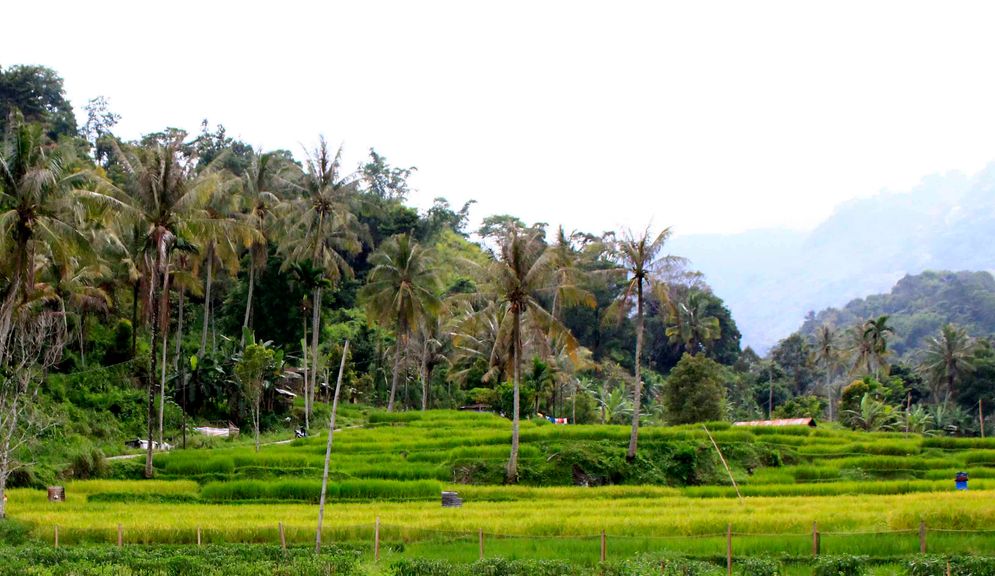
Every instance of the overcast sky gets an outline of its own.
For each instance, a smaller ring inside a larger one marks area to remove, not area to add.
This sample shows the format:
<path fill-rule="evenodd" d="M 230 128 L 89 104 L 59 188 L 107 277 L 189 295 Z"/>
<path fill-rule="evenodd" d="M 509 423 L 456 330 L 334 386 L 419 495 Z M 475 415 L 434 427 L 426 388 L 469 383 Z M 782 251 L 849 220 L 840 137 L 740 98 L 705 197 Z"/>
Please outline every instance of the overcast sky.
<path fill-rule="evenodd" d="M 356 164 L 372 145 L 395 165 L 418 166 L 413 203 L 423 208 L 442 195 L 456 206 L 475 198 L 474 219 L 498 212 L 593 232 L 620 227 L 673 226 L 678 233 L 729 232 L 772 226 L 811 228 L 844 199 L 910 187 L 924 175 L 951 170 L 976 171 L 995 157 L 994 3 L 980 2 L 609 2 L 475 1 L 237 2 L 20 2 L 5 4 L 0 64 L 33 63 L 54 67 L 64 78 L 79 119 L 87 99 L 103 94 L 122 117 L 117 133 L 127 139 L 171 125 L 196 132 L 202 119 L 225 124 L 230 134 L 262 148 L 287 148 L 299 154 L 323 133 L 332 143 L 344 143 L 349 164 Z"/>

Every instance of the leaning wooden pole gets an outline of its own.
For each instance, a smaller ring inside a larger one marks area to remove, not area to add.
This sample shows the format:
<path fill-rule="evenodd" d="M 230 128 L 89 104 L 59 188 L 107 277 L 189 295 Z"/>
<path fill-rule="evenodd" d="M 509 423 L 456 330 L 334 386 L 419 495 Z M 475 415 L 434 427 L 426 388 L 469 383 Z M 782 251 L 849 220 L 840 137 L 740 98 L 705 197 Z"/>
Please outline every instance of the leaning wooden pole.
<path fill-rule="evenodd" d="M 319 553 L 321 546 L 321 538 L 324 512 L 328 479 L 329 468 L 337 408 L 346 358 L 348 353 L 349 341 L 346 340 L 343 350 L 334 395 L 333 403 L 330 417 L 321 490 L 320 496 L 318 522 L 317 526 L 316 535 L 315 553 Z"/>
<path fill-rule="evenodd" d="M 742 502 L 743 499 L 729 467 L 714 439 L 705 425 L 702 426 L 714 447 L 730 479 L 740 501 Z"/>

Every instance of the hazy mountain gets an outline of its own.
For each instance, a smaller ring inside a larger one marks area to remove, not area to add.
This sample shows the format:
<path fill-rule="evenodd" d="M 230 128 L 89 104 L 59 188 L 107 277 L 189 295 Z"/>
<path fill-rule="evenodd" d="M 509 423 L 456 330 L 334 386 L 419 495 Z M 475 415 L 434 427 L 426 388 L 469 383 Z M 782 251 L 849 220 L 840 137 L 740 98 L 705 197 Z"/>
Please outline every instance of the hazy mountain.
<path fill-rule="evenodd" d="M 953 323 L 965 328 L 971 336 L 984 337 L 995 333 L 995 278 L 988 272 L 949 272 L 943 271 L 904 276 L 887 294 L 877 294 L 853 300 L 841 308 L 828 308 L 807 319 L 799 330 L 803 335 L 810 336 L 823 324 L 846 328 L 871 318 L 887 315 L 895 333 L 889 340 L 889 348 L 899 357 L 924 348 L 928 339 L 936 335 L 944 324 Z"/>
<path fill-rule="evenodd" d="M 670 246 L 672 253 L 690 258 L 694 267 L 702 271 L 717 294 L 727 302 L 743 335 L 743 343 L 763 352 L 798 328 L 810 311 L 842 306 L 854 298 L 887 291 L 902 277 L 928 270 L 992 270 L 995 266 L 992 249 L 995 244 L 995 162 L 972 178 L 959 173 L 926 177 L 911 192 L 885 192 L 870 198 L 850 201 L 838 207 L 833 215 L 812 231 L 760 230 L 730 235 L 688 235 L 674 238 Z"/>

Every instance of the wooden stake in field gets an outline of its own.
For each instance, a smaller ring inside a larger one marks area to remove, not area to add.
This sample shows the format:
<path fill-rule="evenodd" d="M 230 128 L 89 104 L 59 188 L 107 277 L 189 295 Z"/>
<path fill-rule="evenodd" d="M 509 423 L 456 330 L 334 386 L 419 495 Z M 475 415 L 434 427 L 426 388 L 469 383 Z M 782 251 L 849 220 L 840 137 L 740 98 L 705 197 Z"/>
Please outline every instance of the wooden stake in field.
<path fill-rule="evenodd" d="M 818 530 L 817 522 L 813 522 L 812 535 L 812 552 L 813 556 L 817 556 L 820 554 L 821 542 L 821 535 Z"/>
<path fill-rule="evenodd" d="M 117 546 L 122 548 L 123 544 L 123 528 L 121 524 L 118 524 L 117 529 Z"/>
<path fill-rule="evenodd" d="M 201 548 L 202 541 L 202 537 L 201 528 L 199 525 L 196 530 L 197 546 Z"/>
<path fill-rule="evenodd" d="M 284 525 L 281 521 L 278 524 L 279 540 L 280 538 L 281 549 L 285 551 L 286 549 L 286 541 Z"/>
<path fill-rule="evenodd" d="M 484 559 L 484 534 L 482 528 L 478 529 L 479 545 L 479 559 L 482 560 Z"/>
<path fill-rule="evenodd" d="M 380 556 L 380 517 L 376 516 L 375 520 L 374 543 L 374 558 L 375 562 L 379 562 Z"/>
<path fill-rule="evenodd" d="M 334 395 L 333 403 L 330 417 L 321 490 L 320 496 L 318 522 L 316 533 L 316 538 L 315 553 L 319 553 L 321 546 L 321 536 L 326 496 L 330 460 L 337 408 L 346 358 L 348 354 L 349 345 L 349 341 L 346 339 L 343 349 Z"/>
<path fill-rule="evenodd" d="M 55 524 L 54 529 L 54 547 L 57 548 L 59 547 L 59 526 Z"/>
<path fill-rule="evenodd" d="M 729 467 L 714 439 L 705 425 L 702 426 L 718 454 L 723 465 L 730 479 L 740 501 L 742 502 L 743 499 Z"/>
<path fill-rule="evenodd" d="M 601 532 L 600 541 L 601 545 L 600 550 L 600 560 L 602 563 L 606 562 L 606 531 L 603 529 Z"/>
<path fill-rule="evenodd" d="M 732 524 L 728 524 L 727 527 L 727 576 L 732 576 Z"/>
<path fill-rule="evenodd" d="M 925 554 L 927 550 L 927 534 L 926 525 L 924 521 L 920 521 L 919 532 L 920 553 Z"/>

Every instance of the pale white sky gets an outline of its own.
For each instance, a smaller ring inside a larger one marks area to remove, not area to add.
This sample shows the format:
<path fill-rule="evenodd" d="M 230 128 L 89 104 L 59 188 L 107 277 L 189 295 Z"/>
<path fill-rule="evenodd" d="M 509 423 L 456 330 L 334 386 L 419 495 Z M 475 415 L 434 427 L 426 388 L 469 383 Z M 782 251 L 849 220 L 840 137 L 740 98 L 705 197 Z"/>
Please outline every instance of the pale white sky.
<path fill-rule="evenodd" d="M 613 228 L 673 225 L 678 233 L 731 232 L 767 226 L 812 227 L 844 199 L 911 187 L 923 175 L 955 169 L 973 173 L 995 157 L 995 77 L 993 71 L 995 4 L 984 2 L 764 2 L 398 1 L 312 2 L 294 1 L 47 2 L 44 6 L 22 0 L 5 5 L 0 64 L 33 63 L 54 67 L 62 76 L 80 118 L 85 100 L 103 94 L 123 117 L 117 132 L 128 139 L 172 125 L 196 132 L 203 117 L 254 145 L 300 151 L 322 135 L 345 146 L 352 165 L 373 145 L 396 165 L 417 165 L 415 204 L 425 208 L 435 196 L 447 196 L 455 207 L 476 198 L 475 219 L 498 212 L 594 232 Z"/>

